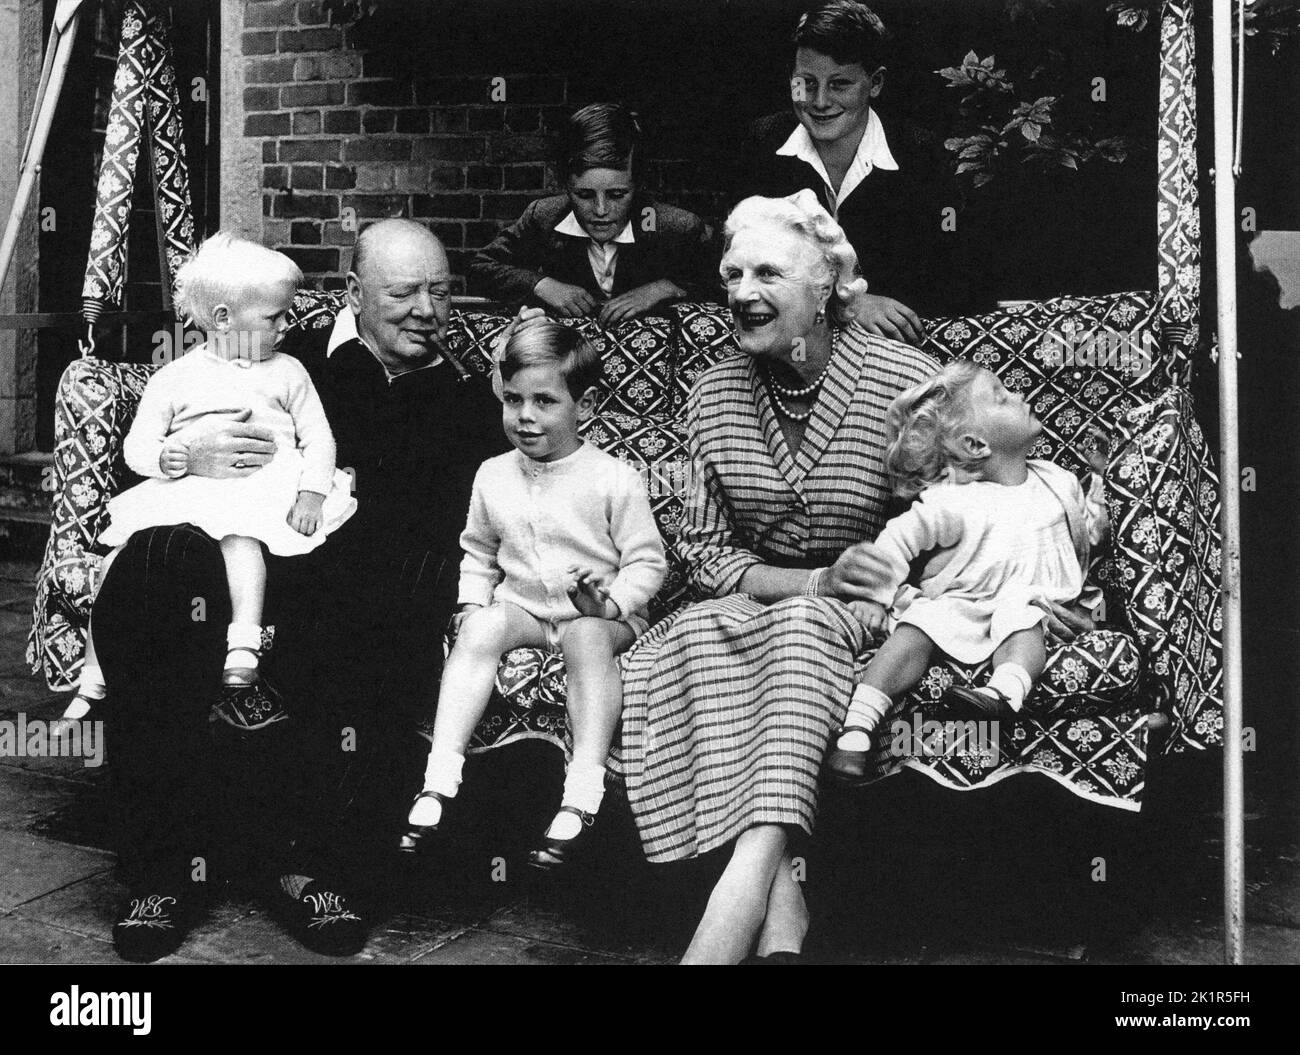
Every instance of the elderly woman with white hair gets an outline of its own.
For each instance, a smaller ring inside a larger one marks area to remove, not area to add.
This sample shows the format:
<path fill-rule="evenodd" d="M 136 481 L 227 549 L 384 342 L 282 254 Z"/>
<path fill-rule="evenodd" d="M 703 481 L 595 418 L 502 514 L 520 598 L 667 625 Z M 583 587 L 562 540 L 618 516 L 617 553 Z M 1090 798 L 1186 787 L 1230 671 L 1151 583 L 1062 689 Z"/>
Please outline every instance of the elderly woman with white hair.
<path fill-rule="evenodd" d="M 813 828 L 821 761 L 850 701 L 856 663 L 872 639 L 845 602 L 863 597 L 886 576 L 886 562 L 871 542 L 883 525 L 890 489 L 883 464 L 885 411 L 897 395 L 937 371 L 937 363 L 911 347 L 870 334 L 853 321 L 853 303 L 865 287 L 845 235 L 808 190 L 788 198 L 748 198 L 728 217 L 721 270 L 741 354 L 704 370 L 690 396 L 686 426 L 694 472 L 678 546 L 700 602 L 686 606 L 642 637 L 626 666 L 621 766 L 645 854 L 651 862 L 679 861 L 732 845 L 731 855 L 682 962 L 695 963 L 793 962 L 801 950 L 809 915 L 792 872 L 789 842 Z"/>

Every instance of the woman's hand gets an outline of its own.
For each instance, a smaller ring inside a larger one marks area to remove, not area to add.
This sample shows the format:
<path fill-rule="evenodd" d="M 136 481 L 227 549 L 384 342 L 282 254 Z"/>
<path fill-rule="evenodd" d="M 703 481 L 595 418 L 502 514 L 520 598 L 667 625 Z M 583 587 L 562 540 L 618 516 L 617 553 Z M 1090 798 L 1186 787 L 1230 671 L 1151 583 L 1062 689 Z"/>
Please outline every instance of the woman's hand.
<path fill-rule="evenodd" d="M 892 298 L 868 293 L 854 299 L 853 306 L 856 312 L 855 319 L 868 332 L 890 339 L 917 346 L 922 343 L 924 332 L 919 317 L 907 306 Z"/>
<path fill-rule="evenodd" d="M 846 549 L 822 577 L 819 590 L 820 595 L 836 597 L 847 601 L 872 599 L 871 595 L 888 585 L 892 578 L 893 569 L 890 561 L 879 547 L 869 542 L 861 542 Z"/>
<path fill-rule="evenodd" d="M 658 304 L 668 300 L 679 298 L 685 295 L 682 289 L 668 279 L 662 279 L 641 286 L 614 297 L 605 303 L 599 314 L 599 322 L 606 327 L 616 324 L 646 313 Z"/>
<path fill-rule="evenodd" d="M 534 288 L 534 294 L 559 314 L 568 317 L 580 317 L 592 315 L 598 307 L 597 301 L 590 293 L 578 286 L 566 284 L 547 277 L 540 280 Z"/>
<path fill-rule="evenodd" d="M 308 491 L 300 491 L 286 519 L 287 523 L 300 534 L 309 536 L 315 533 L 321 522 L 321 514 L 324 498 L 324 494 Z"/>
<path fill-rule="evenodd" d="M 848 602 L 848 607 L 855 617 L 870 633 L 874 641 L 881 642 L 887 635 L 887 620 L 888 610 L 878 602 L 866 600 L 856 600 Z"/>
<path fill-rule="evenodd" d="M 610 600 L 609 593 L 600 576 L 587 567 L 571 566 L 568 570 L 570 575 L 574 576 L 574 582 L 568 587 L 568 595 L 575 608 L 584 616 L 606 619 L 619 619 L 620 615 L 617 604 Z"/>
<path fill-rule="evenodd" d="M 1088 610 L 1078 605 L 1065 606 L 1044 600 L 1032 602 L 1047 613 L 1046 635 L 1049 640 L 1065 642 L 1073 641 L 1077 635 L 1095 629 L 1096 624 Z"/>

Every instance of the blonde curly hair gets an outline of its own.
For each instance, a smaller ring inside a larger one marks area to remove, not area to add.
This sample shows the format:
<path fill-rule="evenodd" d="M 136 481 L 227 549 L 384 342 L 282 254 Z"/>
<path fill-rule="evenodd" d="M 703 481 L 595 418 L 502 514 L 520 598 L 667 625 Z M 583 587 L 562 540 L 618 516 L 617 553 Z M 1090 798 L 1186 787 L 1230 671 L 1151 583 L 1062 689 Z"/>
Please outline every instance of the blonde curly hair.
<path fill-rule="evenodd" d="M 904 498 L 913 498 L 928 485 L 948 477 L 954 469 L 958 474 L 979 468 L 989 455 L 972 456 L 961 445 L 962 433 L 967 424 L 970 410 L 969 393 L 972 385 L 986 370 L 967 361 L 953 361 L 927 380 L 905 391 L 893 400 L 886 414 L 886 448 L 884 463 L 893 483 L 895 493 Z"/>
<path fill-rule="evenodd" d="M 866 280 L 861 276 L 856 253 L 840 226 L 821 205 L 812 191 L 804 189 L 795 194 L 781 198 L 748 197 L 736 205 L 727 218 L 724 228 L 724 254 L 728 251 L 735 234 L 744 228 L 771 224 L 799 234 L 818 253 L 819 263 L 815 280 L 829 284 L 832 290 L 827 306 L 828 316 L 838 325 L 845 325 L 857 316 L 853 302 L 867 290 Z"/>

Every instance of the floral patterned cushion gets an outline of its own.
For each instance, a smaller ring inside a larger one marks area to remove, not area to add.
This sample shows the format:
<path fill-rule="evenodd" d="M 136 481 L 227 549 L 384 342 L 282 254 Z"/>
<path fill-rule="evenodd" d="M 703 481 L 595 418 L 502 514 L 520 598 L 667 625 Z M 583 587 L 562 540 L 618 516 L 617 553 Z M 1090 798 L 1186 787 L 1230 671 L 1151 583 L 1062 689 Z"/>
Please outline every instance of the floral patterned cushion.
<path fill-rule="evenodd" d="M 25 656 L 33 670 L 43 670 L 51 690 L 73 688 L 79 673 L 84 650 L 85 633 L 103 552 L 94 547 L 106 520 L 105 506 L 110 497 L 134 479 L 121 458 L 121 444 L 153 366 L 108 363 L 92 357 L 72 362 L 61 378 L 56 398 L 53 502 L 51 530 L 37 582 L 32 626 Z"/>
<path fill-rule="evenodd" d="M 1211 459 L 1185 391 L 1167 382 L 1186 366 L 1158 357 L 1135 364 L 1155 327 L 1150 294 L 1126 293 L 1086 299 L 1060 298 L 971 319 L 929 321 L 925 348 L 942 361 L 964 356 L 983 363 L 1028 397 L 1047 427 L 1039 453 L 1081 473 L 1090 425 L 1100 424 L 1115 438 L 1107 482 L 1114 541 L 1091 573 L 1106 593 L 1107 625 L 1055 651 L 1024 716 L 1010 723 L 995 760 L 985 750 L 927 755 L 881 752 L 880 774 L 915 768 L 954 788 L 981 786 L 1021 770 L 1045 773 L 1084 797 L 1134 809 L 1140 800 L 1146 757 L 1146 715 L 1157 707 L 1171 713 L 1175 729 L 1165 750 L 1178 751 L 1218 743 L 1221 727 L 1218 492 Z M 75 683 L 99 556 L 94 549 L 107 499 L 128 479 L 119 447 L 151 368 L 83 360 L 66 371 L 56 403 L 55 518 L 39 584 L 27 659 L 58 689 Z M 607 392 L 583 431 L 589 441 L 636 466 L 644 474 L 654 514 L 667 542 L 677 534 L 688 471 L 680 424 L 688 392 L 701 369 L 736 350 L 725 308 L 688 304 L 675 306 L 669 315 L 602 330 L 589 321 L 575 321 L 604 349 Z M 539 737 L 566 745 L 563 661 L 536 650 L 520 650 L 503 659 L 492 702 L 473 744 L 480 750 L 521 737 Z M 500 316 L 453 310 L 448 345 L 460 364 L 487 380 L 492 343 L 510 321 Z M 946 683 L 979 684 L 987 670 L 937 663 L 905 705 L 901 719 L 926 721 Z M 295 326 L 328 326 L 342 301 L 341 293 L 301 293 L 293 305 Z M 682 603 L 683 569 L 674 566 L 651 611 L 656 617 Z M 1098 347 L 1090 337 L 1119 334 Z"/>
<path fill-rule="evenodd" d="M 1008 390 L 1023 394 L 1045 427 L 1030 456 L 1050 460 L 1080 474 L 1088 467 L 1082 455 L 1092 444 L 1090 433 L 1095 427 L 1112 434 L 1118 421 L 1139 405 L 1155 398 L 1167 384 L 1156 345 L 1155 302 L 1150 293 L 1118 293 L 1089 298 L 1062 297 L 1020 305 L 979 317 L 929 320 L 922 348 L 944 364 L 957 358 L 971 361 L 996 373 Z"/>
<path fill-rule="evenodd" d="M 604 390 L 597 405 L 597 413 L 671 420 L 675 409 L 672 403 L 672 369 L 675 322 L 667 316 L 649 316 L 605 329 L 591 319 L 559 319 L 566 325 L 576 326 L 601 353 L 604 366 Z M 451 351 L 467 368 L 485 374 L 490 367 L 493 346 L 510 322 L 507 317 L 476 312 L 455 312 L 449 329 L 448 342 Z"/>

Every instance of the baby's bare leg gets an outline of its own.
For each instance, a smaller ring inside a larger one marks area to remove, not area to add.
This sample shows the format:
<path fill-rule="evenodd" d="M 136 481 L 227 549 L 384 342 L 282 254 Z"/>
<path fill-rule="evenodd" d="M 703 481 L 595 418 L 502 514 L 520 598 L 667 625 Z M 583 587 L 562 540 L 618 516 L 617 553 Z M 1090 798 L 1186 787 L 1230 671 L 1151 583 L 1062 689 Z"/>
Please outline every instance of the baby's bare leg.
<path fill-rule="evenodd" d="M 581 617 L 565 624 L 562 630 L 561 646 L 567 673 L 567 708 L 574 739 L 573 764 L 604 767 L 621 712 L 622 686 L 616 656 L 627 649 L 634 640 L 633 632 L 625 623 L 597 618 Z"/>
<path fill-rule="evenodd" d="M 869 662 L 863 676 L 863 682 L 876 688 L 893 700 L 915 687 L 925 673 L 934 650 L 934 643 L 926 633 L 913 625 L 900 623 Z"/>
<path fill-rule="evenodd" d="M 1037 683 L 1045 667 L 1046 658 L 1045 639 L 1042 624 L 1012 634 L 994 651 L 992 659 L 995 671 L 1005 663 L 1015 663 L 1025 670 L 1033 683 Z"/>
<path fill-rule="evenodd" d="M 547 830 L 548 839 L 567 840 L 575 837 L 582 831 L 582 819 L 564 806 L 591 816 L 598 812 L 603 800 L 608 755 L 621 713 L 622 687 L 616 656 L 630 646 L 634 639 L 633 631 L 625 623 L 590 617 L 581 617 L 564 624 L 561 630 L 561 646 L 567 670 L 567 709 L 572 728 L 574 747 L 562 794 L 561 809 Z M 544 848 L 535 853 L 533 862 L 546 868 L 562 862 Z"/>
<path fill-rule="evenodd" d="M 930 637 L 917 627 L 905 623 L 898 625 L 868 664 L 861 683 L 856 687 L 844 724 L 846 731 L 839 739 L 836 746 L 842 751 L 863 752 L 870 750 L 871 735 L 892 708 L 897 699 L 916 685 L 924 674 L 935 647 Z"/>
<path fill-rule="evenodd" d="M 232 606 L 231 624 L 250 624 L 260 627 L 262 618 L 266 584 L 266 567 L 261 544 L 257 539 L 232 535 L 221 539 L 220 547 L 225 565 Z"/>
<path fill-rule="evenodd" d="M 489 701 L 500 660 L 504 654 L 518 647 L 540 647 L 546 643 L 544 628 L 536 618 L 513 604 L 497 603 L 469 613 L 462 622 L 445 666 L 439 693 L 433 736 L 424 778 L 424 793 L 417 797 L 407 818 L 414 830 L 402 839 L 402 849 L 414 849 L 420 829 L 431 830 L 442 821 L 442 799 L 456 797 L 460 785 L 465 751 Z"/>
<path fill-rule="evenodd" d="M 463 754 L 487 706 L 502 655 L 516 648 L 545 646 L 545 633 L 539 621 L 521 608 L 508 603 L 497 603 L 468 613 L 461 625 L 455 643 L 445 665 L 439 693 L 433 736 L 433 748 Z"/>
<path fill-rule="evenodd" d="M 992 656 L 993 672 L 986 686 L 978 691 L 998 693 L 1005 697 L 1012 711 L 1018 712 L 1044 670 L 1046 658 L 1044 633 L 1042 624 L 1012 634 L 998 646 Z"/>

